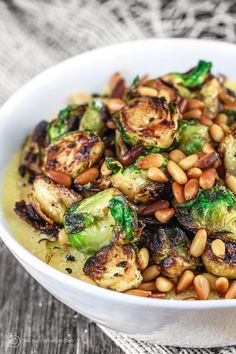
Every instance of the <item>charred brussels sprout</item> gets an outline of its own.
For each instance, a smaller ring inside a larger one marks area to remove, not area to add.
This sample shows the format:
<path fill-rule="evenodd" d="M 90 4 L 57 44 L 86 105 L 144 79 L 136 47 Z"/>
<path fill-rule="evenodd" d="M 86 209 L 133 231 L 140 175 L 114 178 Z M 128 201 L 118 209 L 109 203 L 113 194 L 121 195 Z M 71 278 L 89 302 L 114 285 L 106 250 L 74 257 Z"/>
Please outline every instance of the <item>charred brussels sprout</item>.
<path fill-rule="evenodd" d="M 212 240 L 209 240 L 202 257 L 205 266 L 208 272 L 220 277 L 226 277 L 230 279 L 235 279 L 236 277 L 236 244 L 227 242 L 225 244 L 226 248 L 226 252 L 224 257 L 218 257 L 212 252 L 211 245 Z"/>
<path fill-rule="evenodd" d="M 71 206 L 64 215 L 64 226 L 69 238 L 71 245 L 86 254 L 92 254 L 94 253 L 103 247 L 108 245 L 114 241 L 124 244 L 134 242 L 138 239 L 141 232 L 141 229 L 138 224 L 137 214 L 135 208 L 128 204 L 124 197 L 120 195 L 116 189 L 112 188 L 101 192 L 93 196 Z"/>
<path fill-rule="evenodd" d="M 126 143 L 130 145 L 134 145 L 139 144 L 147 148 L 155 147 L 161 150 L 165 150 L 173 143 L 178 124 L 179 114 L 177 107 L 173 103 L 167 104 L 165 98 L 149 97 L 142 97 L 134 100 L 120 111 L 120 128 L 121 134 Z"/>
<path fill-rule="evenodd" d="M 96 134 L 101 135 L 104 133 L 105 129 L 105 119 L 109 114 L 105 105 L 98 101 L 94 100 L 89 107 L 88 107 L 80 121 L 79 130 L 84 131 L 82 130 L 98 133 Z"/>
<path fill-rule="evenodd" d="M 211 119 L 215 118 L 218 113 L 219 109 L 219 97 L 218 97 L 221 90 L 221 86 L 216 78 L 212 78 L 212 79 L 206 82 L 202 87 L 200 91 L 201 98 L 202 100 L 205 104 L 205 108 L 204 113 L 210 117 Z"/>
<path fill-rule="evenodd" d="M 136 260 L 136 255 L 131 245 L 121 246 L 114 244 L 100 250 L 93 256 L 89 257 L 85 264 L 83 269 L 85 274 L 94 280 L 98 285 L 102 287 L 107 288 L 121 292 L 133 288 L 137 288 L 140 284 L 142 280 L 142 276 L 140 271 L 138 268 Z"/>
<path fill-rule="evenodd" d="M 220 150 L 221 152 L 224 157 L 224 165 L 227 172 L 235 177 L 236 177 L 236 126 L 234 125 L 231 130 L 229 134 L 225 136 L 224 140 L 221 142 L 220 146 Z"/>
<path fill-rule="evenodd" d="M 189 269 L 195 269 L 197 264 L 197 260 L 191 256 L 189 251 L 190 247 L 190 242 L 188 238 L 184 232 L 180 228 L 176 227 L 165 227 L 159 226 L 154 229 L 148 229 L 144 231 L 144 235 L 142 237 L 142 241 L 144 241 L 144 246 L 148 248 L 151 256 L 151 261 L 157 265 L 161 265 L 163 274 L 171 278 L 175 278 L 180 276 L 184 270 Z"/>
<path fill-rule="evenodd" d="M 87 106 L 85 105 L 69 105 L 59 112 L 57 118 L 52 121 L 48 124 L 48 130 L 49 142 L 53 142 L 62 137 L 64 134 L 69 132 L 78 130 L 80 122 L 81 119 L 85 111 Z"/>
<path fill-rule="evenodd" d="M 82 172 L 93 165 L 102 155 L 104 151 L 104 144 L 100 138 L 96 135 L 91 133 L 79 131 L 74 133 L 68 134 L 48 146 L 45 152 L 44 167 L 45 173 L 51 170 L 58 171 L 62 172 L 72 177 L 72 178 L 76 178 L 78 174 Z"/>
<path fill-rule="evenodd" d="M 202 228 L 206 229 L 209 234 L 217 235 L 226 240 L 236 240 L 236 198 L 234 194 L 222 185 L 218 184 L 211 189 L 200 190 L 196 198 L 184 204 L 178 204 L 175 206 L 176 216 L 180 223 L 187 229 L 194 231 Z"/>
<path fill-rule="evenodd" d="M 62 223 L 64 214 L 67 209 L 74 203 L 81 200 L 81 196 L 71 190 L 60 185 L 55 184 L 53 181 L 48 178 L 42 176 L 38 176 L 34 181 L 32 194 L 30 196 L 30 200 L 33 207 L 44 220 L 50 223 L 54 222 L 58 223 Z"/>
<path fill-rule="evenodd" d="M 201 124 L 196 120 L 182 120 L 178 131 L 176 140 L 181 150 L 188 155 L 190 155 L 200 151 L 205 143 L 210 141 L 209 130 L 210 129 L 206 126 Z"/>

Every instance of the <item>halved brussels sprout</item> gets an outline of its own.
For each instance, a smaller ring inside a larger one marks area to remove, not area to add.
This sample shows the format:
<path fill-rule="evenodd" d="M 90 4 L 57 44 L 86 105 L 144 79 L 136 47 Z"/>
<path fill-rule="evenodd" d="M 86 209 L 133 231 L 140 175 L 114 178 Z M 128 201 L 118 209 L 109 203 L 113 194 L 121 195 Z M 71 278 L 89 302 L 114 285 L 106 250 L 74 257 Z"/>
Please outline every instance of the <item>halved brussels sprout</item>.
<path fill-rule="evenodd" d="M 56 118 L 48 124 L 48 130 L 49 142 L 53 142 L 59 139 L 66 133 L 78 130 L 80 122 L 81 119 L 87 107 L 87 105 L 69 105 L 59 112 Z"/>
<path fill-rule="evenodd" d="M 176 140 L 180 149 L 185 153 L 188 155 L 190 155 L 202 150 L 202 148 L 205 143 L 210 141 L 209 131 L 209 127 L 206 126 L 199 123 L 197 120 L 193 119 L 194 120 L 182 120 L 179 127 Z"/>
<path fill-rule="evenodd" d="M 223 185 L 217 184 L 211 189 L 200 190 L 195 199 L 183 204 L 178 204 L 175 206 L 176 216 L 179 222 L 187 229 L 192 231 L 196 231 L 201 228 L 206 229 L 209 234 L 215 235 L 226 240 L 236 240 L 236 196 Z"/>
<path fill-rule="evenodd" d="M 225 277 L 231 279 L 235 279 L 236 277 L 236 244 L 227 242 L 225 243 L 226 249 L 226 253 L 224 257 L 218 257 L 213 253 L 211 248 L 211 244 L 213 240 L 209 240 L 202 257 L 204 264 L 208 272 L 213 274 L 219 277 Z"/>
<path fill-rule="evenodd" d="M 51 170 L 58 171 L 62 172 L 72 177 L 72 178 L 76 178 L 78 174 L 82 172 L 93 165 L 102 155 L 104 151 L 104 144 L 100 138 L 96 135 L 91 133 L 79 131 L 77 132 L 65 135 L 61 138 L 48 146 L 45 152 L 44 167 L 45 173 Z"/>
<path fill-rule="evenodd" d="M 162 273 L 171 278 L 175 278 L 180 276 L 184 270 L 189 269 L 194 270 L 197 265 L 197 259 L 191 256 L 189 251 L 190 249 L 190 242 L 188 238 L 184 232 L 180 228 L 172 226 L 158 226 L 154 229 L 145 229 L 144 233 L 142 237 L 143 246 L 147 247 L 149 251 L 152 263 L 162 266 Z"/>
<path fill-rule="evenodd" d="M 97 194 L 71 206 L 64 215 L 64 225 L 70 241 L 71 245 L 86 254 L 93 254 L 101 248 L 110 244 L 115 240 L 122 244 L 131 243 L 136 241 L 139 239 L 142 228 L 142 226 L 138 224 L 137 212 L 135 208 L 129 204 L 124 197 L 120 195 L 119 191 L 113 188 L 97 193 Z"/>
<path fill-rule="evenodd" d="M 85 264 L 83 269 L 85 274 L 91 278 L 100 286 L 104 288 L 108 288 L 120 292 L 133 288 L 137 288 L 141 284 L 142 280 L 142 276 L 137 264 L 136 259 L 136 255 L 131 245 L 120 246 L 116 244 L 113 244 L 100 250 L 93 256 L 89 257 Z"/>
<path fill-rule="evenodd" d="M 236 177 L 236 126 L 234 125 L 228 135 L 226 135 L 222 142 L 220 144 L 220 151 L 224 157 L 224 165 L 227 172 L 232 175 Z"/>
<path fill-rule="evenodd" d="M 90 105 L 85 112 L 81 119 L 79 127 L 79 130 L 83 131 L 88 131 L 98 133 L 96 134 L 101 135 L 104 133 L 106 125 L 105 126 L 105 121 L 109 113 L 105 105 L 99 101 L 93 100 Z"/>
<path fill-rule="evenodd" d="M 205 108 L 204 113 L 210 117 L 211 119 L 216 118 L 217 115 L 219 111 L 219 94 L 221 90 L 221 86 L 216 78 L 212 78 L 212 79 L 207 81 L 202 87 L 200 91 L 201 98 L 202 100 L 205 104 Z"/>
<path fill-rule="evenodd" d="M 46 221 L 50 223 L 55 222 L 61 224 L 63 220 L 63 216 L 65 212 L 72 204 L 82 199 L 80 195 L 65 187 L 54 183 L 53 181 L 46 177 L 41 176 L 37 176 L 34 181 L 33 186 L 32 194 L 30 196 L 30 201 L 33 206 L 40 216 Z"/>
<path fill-rule="evenodd" d="M 173 143 L 178 124 L 179 114 L 178 110 L 175 104 L 171 103 L 168 105 L 164 97 L 159 98 L 157 97 L 141 97 L 134 100 L 120 111 L 120 130 L 123 138 L 127 144 L 132 145 L 140 144 L 141 145 L 148 148 L 153 147 L 157 148 L 161 150 L 165 150 Z"/>

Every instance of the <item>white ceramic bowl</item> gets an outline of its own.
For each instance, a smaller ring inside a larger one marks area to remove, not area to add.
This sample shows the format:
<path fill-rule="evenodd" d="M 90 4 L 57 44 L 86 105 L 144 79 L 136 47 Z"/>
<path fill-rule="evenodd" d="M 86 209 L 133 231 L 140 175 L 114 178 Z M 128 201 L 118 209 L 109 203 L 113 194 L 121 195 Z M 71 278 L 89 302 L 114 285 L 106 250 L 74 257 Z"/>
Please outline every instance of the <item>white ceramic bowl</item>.
<path fill-rule="evenodd" d="M 214 72 L 222 72 L 235 79 L 236 46 L 220 42 L 201 40 L 171 39 L 152 39 L 120 44 L 92 51 L 67 60 L 46 71 L 27 84 L 14 95 L 8 101 L 0 110 L 0 181 L 2 186 L 2 180 L 6 166 L 13 153 L 19 149 L 23 140 L 37 122 L 54 115 L 66 102 L 68 97 L 75 91 L 100 91 L 114 72 L 119 71 L 130 80 L 137 75 L 150 74 L 154 76 L 171 71 L 185 71 L 195 64 L 199 58 L 214 61 Z M 164 345 L 199 347 L 222 346 L 236 344 L 235 330 L 236 326 L 236 300 L 208 301 L 176 301 L 141 298 L 122 294 L 100 288 L 72 278 L 47 265 L 31 254 L 18 243 L 10 233 L 3 213 L 0 212 L 0 235 L 7 246 L 27 271 L 44 287 L 58 299 L 75 310 L 98 323 L 118 331 L 124 332 L 137 338 L 149 340 Z"/>

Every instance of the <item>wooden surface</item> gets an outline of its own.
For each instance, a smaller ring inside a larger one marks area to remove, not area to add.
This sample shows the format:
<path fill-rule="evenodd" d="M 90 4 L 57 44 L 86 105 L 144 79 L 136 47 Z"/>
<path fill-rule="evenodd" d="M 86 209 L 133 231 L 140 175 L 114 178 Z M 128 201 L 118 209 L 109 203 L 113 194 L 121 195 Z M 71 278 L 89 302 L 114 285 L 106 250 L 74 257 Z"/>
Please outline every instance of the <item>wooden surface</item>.
<path fill-rule="evenodd" d="M 95 324 L 84 317 L 78 314 L 54 298 L 45 290 L 24 270 L 11 253 L 7 249 L 0 241 L 0 354 L 10 353 L 35 354 L 68 354 L 72 353 L 79 354 L 91 354 L 96 353 L 103 354 L 121 354 L 123 353 Z"/>

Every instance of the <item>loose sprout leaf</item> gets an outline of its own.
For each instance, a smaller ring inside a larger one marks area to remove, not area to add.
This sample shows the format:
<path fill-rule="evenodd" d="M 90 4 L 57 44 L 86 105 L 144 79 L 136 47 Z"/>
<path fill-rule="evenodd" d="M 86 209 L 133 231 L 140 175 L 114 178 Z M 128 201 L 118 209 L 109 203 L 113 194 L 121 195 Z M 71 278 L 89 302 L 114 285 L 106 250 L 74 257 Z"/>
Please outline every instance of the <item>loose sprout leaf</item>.
<path fill-rule="evenodd" d="M 79 130 L 86 131 L 95 132 L 99 135 L 102 135 L 105 130 L 105 123 L 103 117 L 103 110 L 105 110 L 105 107 L 103 103 L 98 100 L 93 100 L 90 106 L 88 107 L 80 121 Z"/>
<path fill-rule="evenodd" d="M 130 90 L 133 90 L 140 81 L 140 77 L 137 75 L 134 79 L 131 85 L 130 86 Z"/>
<path fill-rule="evenodd" d="M 106 163 L 106 167 L 114 173 L 116 173 L 121 169 L 123 168 L 121 163 L 113 158 L 107 157 L 106 156 L 105 163 Z"/>

